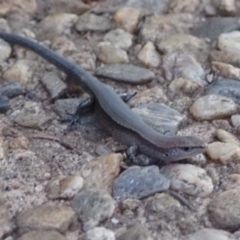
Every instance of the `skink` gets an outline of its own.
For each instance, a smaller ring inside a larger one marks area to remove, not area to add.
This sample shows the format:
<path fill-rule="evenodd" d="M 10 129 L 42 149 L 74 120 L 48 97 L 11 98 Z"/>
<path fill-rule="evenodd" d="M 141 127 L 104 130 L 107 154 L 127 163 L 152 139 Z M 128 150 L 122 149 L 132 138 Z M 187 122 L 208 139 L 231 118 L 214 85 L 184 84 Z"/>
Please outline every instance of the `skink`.
<path fill-rule="evenodd" d="M 17 44 L 33 51 L 61 70 L 70 78 L 78 84 L 92 97 L 90 101 L 86 102 L 80 107 L 78 112 L 81 112 L 81 109 L 92 106 L 99 118 L 100 123 L 106 128 L 115 139 L 124 144 L 129 146 L 128 152 L 132 153 L 131 158 L 132 160 L 137 162 L 134 156 L 138 153 L 142 153 L 154 159 L 161 160 L 165 162 L 170 162 L 185 159 L 197 154 L 202 153 L 206 150 L 206 144 L 201 140 L 193 136 L 166 136 L 155 131 L 149 126 L 137 115 L 129 107 L 109 86 L 101 82 L 96 78 L 85 70 L 49 49 L 32 40 L 13 34 L 0 32 L 0 38 L 12 44 Z"/>

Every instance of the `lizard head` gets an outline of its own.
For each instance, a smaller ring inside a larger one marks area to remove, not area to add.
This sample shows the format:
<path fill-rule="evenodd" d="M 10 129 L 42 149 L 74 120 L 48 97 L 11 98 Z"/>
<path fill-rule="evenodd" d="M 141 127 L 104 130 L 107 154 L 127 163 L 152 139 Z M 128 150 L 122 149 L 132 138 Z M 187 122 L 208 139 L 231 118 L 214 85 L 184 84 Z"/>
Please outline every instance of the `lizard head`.
<path fill-rule="evenodd" d="M 175 136 L 173 141 L 169 141 L 163 155 L 164 160 L 168 162 L 182 160 L 201 153 L 205 152 L 207 147 L 207 144 L 205 143 L 200 139 L 193 136 Z"/>

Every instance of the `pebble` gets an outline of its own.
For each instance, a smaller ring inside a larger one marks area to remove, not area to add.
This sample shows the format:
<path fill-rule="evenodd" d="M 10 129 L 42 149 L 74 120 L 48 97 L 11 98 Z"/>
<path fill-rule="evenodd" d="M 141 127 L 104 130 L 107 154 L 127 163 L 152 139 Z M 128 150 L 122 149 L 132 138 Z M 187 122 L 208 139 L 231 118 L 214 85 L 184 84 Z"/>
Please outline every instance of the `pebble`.
<path fill-rule="evenodd" d="M 63 93 L 67 91 L 67 86 L 65 82 L 63 82 L 59 75 L 58 76 L 57 72 L 46 72 L 41 79 L 41 82 L 50 94 L 52 100 L 57 98 L 61 96 Z"/>
<path fill-rule="evenodd" d="M 168 54 L 178 52 L 184 53 L 186 57 L 184 58 L 191 58 L 192 54 L 194 56 L 192 58 L 196 58 L 196 60 L 202 63 L 206 62 L 206 61 L 208 57 L 209 50 L 209 46 L 204 39 L 199 38 L 192 35 L 186 34 L 176 34 L 168 36 L 165 40 L 161 41 L 157 41 L 157 47 L 159 51 L 165 53 L 163 54 Z"/>
<path fill-rule="evenodd" d="M 71 32 L 72 27 L 76 22 L 78 18 L 77 15 L 70 13 L 56 13 L 48 15 L 41 21 L 39 28 L 39 35 L 42 36 L 46 36 L 50 37 L 51 36 L 60 35 L 64 34 L 69 35 Z"/>
<path fill-rule="evenodd" d="M 223 181 L 221 185 L 222 189 L 227 190 L 240 188 L 240 174 L 233 173 L 233 174 L 228 175 L 227 179 L 224 180 L 226 181 Z"/>
<path fill-rule="evenodd" d="M 50 230 L 40 230 L 36 231 L 31 231 L 21 236 L 18 240 L 50 240 L 66 240 L 66 239 L 63 235 L 56 231 Z"/>
<path fill-rule="evenodd" d="M 8 98 L 9 97 L 3 96 L 5 95 L 0 95 L 0 114 L 2 113 L 6 113 L 11 107 L 10 102 Z"/>
<path fill-rule="evenodd" d="M 29 60 L 23 59 L 18 59 L 12 67 L 3 73 L 3 78 L 4 80 L 9 82 L 16 81 L 24 85 L 25 85 L 28 83 L 32 82 L 32 80 L 34 72 L 35 62 Z"/>
<path fill-rule="evenodd" d="M 210 56 L 210 57 L 212 61 L 223 62 L 227 64 L 230 64 L 237 67 L 240 67 L 240 56 L 236 53 L 226 51 L 212 50 Z"/>
<path fill-rule="evenodd" d="M 115 202 L 112 198 L 108 193 L 108 192 L 104 190 L 88 189 L 89 190 L 84 190 L 80 192 L 77 196 L 75 196 L 71 203 L 72 206 L 78 217 L 81 221 L 83 225 L 83 230 L 86 231 L 90 230 L 96 226 L 101 222 L 111 217 L 114 211 L 116 206 Z"/>
<path fill-rule="evenodd" d="M 187 33 L 192 25 L 188 23 L 193 21 L 192 16 L 188 14 L 189 15 L 179 14 L 181 15 L 175 14 L 151 14 L 153 15 L 146 16 L 142 26 L 140 30 L 140 36 L 139 34 L 140 39 L 144 41 L 145 42 L 150 41 L 160 43 L 160 41 L 166 39 L 166 37 L 173 35 L 177 33 Z M 163 29 L 160 32 L 159 29 Z M 187 48 L 186 45 L 185 48 Z"/>
<path fill-rule="evenodd" d="M 224 78 L 228 78 L 238 80 L 240 80 L 240 68 L 237 68 L 229 64 L 224 63 L 220 62 L 215 62 L 214 60 L 211 64 L 211 68 L 214 75 L 220 76 Z"/>
<path fill-rule="evenodd" d="M 96 54 L 98 59 L 104 63 L 109 64 L 126 63 L 129 61 L 128 56 L 126 52 L 120 48 L 108 42 L 101 42 L 97 45 Z"/>
<path fill-rule="evenodd" d="M 0 54 L 1 52 L 0 59 L 0 63 L 1 63 L 5 61 L 10 57 L 12 50 L 9 44 L 5 42 L 5 41 L 1 39 L 0 42 Z"/>
<path fill-rule="evenodd" d="M 150 234 L 149 230 L 142 224 L 137 223 L 135 224 L 129 228 L 128 229 L 128 230 L 117 238 L 117 240 L 136 240 L 134 239 L 141 240 L 153 240 L 153 239 Z"/>
<path fill-rule="evenodd" d="M 227 16 L 231 16 L 235 14 L 237 10 L 236 4 L 236 0 L 218 0 L 216 1 L 217 0 L 213 1 L 214 6 L 215 6 L 222 15 Z"/>
<path fill-rule="evenodd" d="M 220 95 L 229 98 L 231 98 L 235 103 L 240 104 L 240 81 L 228 79 L 222 79 L 220 80 L 216 80 L 206 88 L 206 90 L 204 93 L 204 95 Z"/>
<path fill-rule="evenodd" d="M 240 31 L 233 31 L 229 33 L 223 33 L 219 36 L 218 41 L 218 48 L 223 51 L 230 52 L 236 54 L 240 54 L 240 45 L 239 41 L 240 37 Z"/>
<path fill-rule="evenodd" d="M 116 29 L 107 33 L 104 37 L 104 41 L 109 42 L 122 49 L 126 51 L 132 46 L 133 36 L 133 35 L 127 32 L 122 29 Z"/>
<path fill-rule="evenodd" d="M 69 199 L 75 196 L 82 188 L 84 183 L 84 179 L 81 176 L 75 175 L 71 176 L 65 177 L 60 177 L 54 180 L 48 184 L 46 188 L 47 196 L 50 199 Z"/>
<path fill-rule="evenodd" d="M 209 228 L 203 228 L 199 230 L 188 236 L 187 240 L 211 240 L 215 239 L 220 240 L 232 240 L 234 239 L 233 235 L 226 231 L 221 230 L 217 229 Z"/>
<path fill-rule="evenodd" d="M 237 189 L 233 189 L 220 193 L 209 202 L 208 207 L 207 206 L 209 218 L 212 224 L 216 227 L 224 230 L 235 231 L 239 229 L 240 225 L 240 190 L 239 188 Z"/>
<path fill-rule="evenodd" d="M 124 171 L 114 182 L 113 189 L 113 194 L 114 198 L 118 201 L 122 201 L 128 198 L 139 199 L 155 194 L 155 193 L 164 191 L 168 189 L 170 184 L 169 180 L 165 178 L 162 174 L 160 174 L 157 166 L 153 166 L 143 167 L 133 166 Z"/>
<path fill-rule="evenodd" d="M 221 141 L 227 143 L 232 143 L 240 147 L 240 142 L 237 138 L 237 137 L 227 131 L 223 129 L 217 129 L 216 132 L 216 137 Z"/>
<path fill-rule="evenodd" d="M 143 91 L 139 93 L 129 100 L 128 104 L 132 107 L 137 107 L 143 104 L 145 104 L 155 102 L 167 103 L 168 101 L 168 99 L 163 90 L 163 89 L 157 86 L 150 88 Z"/>
<path fill-rule="evenodd" d="M 214 142 L 209 144 L 208 143 L 208 147 L 206 153 L 210 159 L 214 161 L 219 162 L 226 165 L 227 164 L 230 162 L 237 161 L 239 161 L 240 157 L 240 148 L 236 145 L 232 143 L 227 142 L 227 143 L 218 142 Z"/>
<path fill-rule="evenodd" d="M 169 84 L 168 89 L 168 96 L 172 98 L 180 98 L 184 95 L 191 97 L 197 96 L 202 90 L 203 92 L 203 85 L 193 81 L 183 78 L 178 78 L 176 79 L 175 79 Z"/>
<path fill-rule="evenodd" d="M 109 78 L 113 80 L 129 83 L 134 84 L 144 84 L 150 82 L 155 78 L 155 73 L 147 69 L 136 66 L 129 64 L 110 64 L 112 65 L 107 65 L 99 67 L 97 69 L 95 74 L 98 76 L 103 77 Z"/>
<path fill-rule="evenodd" d="M 184 116 L 180 114 L 180 113 L 164 104 L 160 103 L 152 103 L 148 104 L 144 104 L 132 109 L 132 111 L 139 115 L 143 120 L 146 123 L 152 127 L 159 132 L 163 133 L 174 134 L 177 132 L 178 128 L 179 125 L 184 118 Z"/>
<path fill-rule="evenodd" d="M 29 140 L 24 136 L 19 136 L 13 139 L 13 140 L 9 142 L 9 147 L 12 149 L 20 149 L 18 148 L 28 149 L 30 144 Z"/>
<path fill-rule="evenodd" d="M 163 57 L 163 62 L 162 66 L 165 77 L 168 81 L 171 81 L 178 78 L 182 78 L 187 79 L 191 81 L 196 82 L 202 86 L 206 85 L 205 77 L 205 73 L 202 67 L 199 62 L 197 62 L 195 58 L 192 56 L 188 54 L 182 53 L 171 53 L 173 54 L 168 54 Z"/>
<path fill-rule="evenodd" d="M 206 120 L 211 120 L 224 118 L 229 117 L 237 112 L 237 106 L 232 99 L 216 95 L 208 95 L 200 97 L 196 100 L 190 108 L 190 111 L 194 118 L 201 121 Z"/>
<path fill-rule="evenodd" d="M 238 30 L 240 25 L 238 17 L 210 17 L 212 18 L 208 18 L 204 21 L 200 21 L 202 22 L 197 26 L 193 28 L 192 33 L 194 35 L 200 38 L 209 38 L 210 40 L 214 40 L 218 38 L 222 33 L 227 33 L 236 30 Z"/>
<path fill-rule="evenodd" d="M 89 13 L 84 13 L 78 17 L 78 19 L 75 25 L 76 30 L 80 32 L 91 31 L 106 31 L 110 30 L 111 26 L 111 22 L 109 18 L 106 16 L 100 16 L 95 14 Z"/>
<path fill-rule="evenodd" d="M 11 82 L 9 83 L 3 84 L 0 88 L 0 93 L 1 97 L 3 95 L 11 99 L 23 94 L 24 92 L 21 86 L 18 82 Z"/>
<path fill-rule="evenodd" d="M 157 51 L 153 43 L 149 41 L 149 42 L 146 43 L 141 50 L 138 55 L 138 59 L 144 64 L 148 67 L 150 67 L 155 68 L 159 66 L 161 62 L 160 56 Z"/>
<path fill-rule="evenodd" d="M 19 229 L 21 233 L 31 230 L 54 230 L 58 231 L 62 233 L 65 233 L 72 225 L 77 223 L 77 219 L 75 214 L 74 212 L 70 207 L 66 206 L 58 206 L 42 205 L 34 208 L 28 209 L 25 210 L 18 215 L 17 218 L 16 222 Z"/>
<path fill-rule="evenodd" d="M 96 159 L 96 161 L 92 161 L 84 164 L 81 169 L 81 174 L 85 181 L 84 185 L 84 189 L 88 189 L 92 188 L 99 189 L 103 189 L 108 190 L 110 193 L 111 191 L 114 179 L 118 176 L 120 171 L 121 163 L 123 160 L 123 156 L 120 154 L 110 154 L 110 155 L 102 157 Z"/>
<path fill-rule="evenodd" d="M 66 99 L 60 99 L 56 100 L 54 104 L 54 108 L 55 112 L 59 115 L 62 121 L 67 120 L 69 120 L 69 116 L 68 113 L 73 114 L 74 114 L 78 106 L 83 100 L 84 99 L 78 98 L 70 98 Z"/>
<path fill-rule="evenodd" d="M 140 8 L 145 10 L 145 9 L 152 12 L 165 13 L 167 11 L 168 5 L 169 0 L 160 0 L 162 1 L 154 0 L 129 0 L 126 2 L 126 6 L 132 6 L 130 7 Z"/>
<path fill-rule="evenodd" d="M 170 180 L 170 187 L 172 190 L 176 190 L 194 196 L 204 197 L 210 194 L 213 190 L 213 186 L 211 178 L 208 176 L 205 170 L 199 167 L 189 164 L 170 164 L 172 165 L 167 165 L 163 167 L 160 171 L 166 178 Z"/>
<path fill-rule="evenodd" d="M 20 111 L 18 110 L 12 113 L 13 121 L 19 125 L 25 127 L 33 128 L 37 128 L 41 129 L 46 122 L 49 121 L 50 117 L 46 115 L 46 114 L 42 108 L 41 104 L 35 102 L 27 101 L 24 106 Z"/>
<path fill-rule="evenodd" d="M 240 115 L 239 115 L 235 114 L 237 115 L 232 115 L 231 118 L 231 122 L 233 126 L 233 127 L 238 128 L 240 125 Z"/>
<path fill-rule="evenodd" d="M 38 4 L 36 0 L 32 0 L 26 1 L 22 0 L 18 0 L 16 4 L 16 2 L 15 0 L 9 0 L 11 1 L 4 2 L 0 2 L 0 14 L 3 15 L 4 15 L 12 11 L 16 10 L 16 6 L 17 4 L 18 9 L 25 12 L 26 13 L 30 14 L 30 15 L 35 13 L 38 8 Z"/>
<path fill-rule="evenodd" d="M 6 217 L 7 213 L 7 211 L 5 216 L 1 216 L 0 223 L 0 239 L 5 239 L 5 236 L 10 235 L 14 230 L 14 224 Z"/>
<path fill-rule="evenodd" d="M 198 0 L 189 0 L 181 1 L 175 0 L 171 0 L 169 6 L 169 7 L 173 13 L 180 13 L 185 12 L 194 13 L 200 6 L 200 1 Z"/>
<path fill-rule="evenodd" d="M 114 232 L 110 230 L 103 227 L 97 227 L 93 229 L 86 232 L 86 238 L 84 239 L 89 240 L 115 240 L 115 236 Z"/>
<path fill-rule="evenodd" d="M 126 7 L 120 7 L 115 13 L 113 17 L 114 22 L 121 28 L 122 28 L 128 32 L 130 33 L 134 33 L 134 31 L 135 31 L 141 14 L 141 10 L 136 8 Z"/>
<path fill-rule="evenodd" d="M 156 194 L 155 196 L 147 198 L 145 205 L 146 213 L 149 217 L 150 215 L 152 220 L 164 219 L 164 221 L 169 222 L 174 221 L 180 218 L 182 213 L 182 208 L 180 202 L 175 199 L 169 195 L 164 193 L 159 193 L 161 194 Z"/>

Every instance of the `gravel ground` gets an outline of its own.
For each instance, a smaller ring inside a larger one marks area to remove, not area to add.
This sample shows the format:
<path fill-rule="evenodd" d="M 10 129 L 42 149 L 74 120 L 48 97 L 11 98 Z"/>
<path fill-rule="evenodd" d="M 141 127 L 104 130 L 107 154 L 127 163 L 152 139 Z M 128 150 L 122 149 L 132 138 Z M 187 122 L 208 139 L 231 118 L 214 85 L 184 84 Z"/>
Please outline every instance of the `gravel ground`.
<path fill-rule="evenodd" d="M 132 110 L 158 132 L 168 135 L 196 136 L 208 144 L 206 152 L 182 161 L 166 164 L 159 161 L 154 165 L 149 165 L 149 159 L 141 155 L 137 165 L 130 164 L 125 151 L 127 147 L 115 141 L 105 130 L 95 113 L 87 113 L 81 116 L 81 123 L 69 131 L 68 126 L 70 114 L 74 113 L 79 103 L 88 98 L 86 93 L 59 70 L 32 52 L 19 46 L 12 46 L 0 39 L 0 70 L 1 74 L 0 101 L 0 239 L 69 240 L 207 240 L 213 239 L 226 240 L 240 239 L 240 99 L 240 0 L 103 0 L 99 1 L 59 0 L 9 0 L 0 2 L 0 30 L 25 36 L 46 46 L 95 75 L 101 81 L 109 85 L 119 94 L 135 94 L 128 103 Z"/>

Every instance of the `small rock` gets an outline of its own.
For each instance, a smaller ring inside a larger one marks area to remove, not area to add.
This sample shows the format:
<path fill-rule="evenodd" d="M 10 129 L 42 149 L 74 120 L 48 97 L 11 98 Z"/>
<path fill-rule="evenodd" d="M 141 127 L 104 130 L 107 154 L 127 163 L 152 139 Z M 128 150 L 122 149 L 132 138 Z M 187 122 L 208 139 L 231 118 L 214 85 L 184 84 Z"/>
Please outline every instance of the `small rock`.
<path fill-rule="evenodd" d="M 115 202 L 109 194 L 104 190 L 100 190 L 88 189 L 90 190 L 85 190 L 81 191 L 78 195 L 74 197 L 71 204 L 74 210 L 83 224 L 83 231 L 87 231 L 93 228 L 99 224 L 101 222 L 111 217 L 115 209 Z"/>
<path fill-rule="evenodd" d="M 0 43 L 0 63 L 5 61 L 10 57 L 12 49 L 11 51 L 11 49 L 10 45 L 3 40 L 1 38 Z"/>
<path fill-rule="evenodd" d="M 168 99 L 164 92 L 160 87 L 156 86 L 155 87 L 148 89 L 138 93 L 138 94 L 129 100 L 128 104 L 132 107 L 137 107 L 143 104 L 151 103 L 154 102 L 158 102 L 167 103 L 168 101 Z"/>
<path fill-rule="evenodd" d="M 5 235 L 6 236 L 10 234 L 14 231 L 14 226 L 8 218 L 7 216 L 6 218 L 7 213 L 5 216 L 1 216 L 0 223 L 0 239 L 5 239 Z"/>
<path fill-rule="evenodd" d="M 149 104 L 144 104 L 132 109 L 132 111 L 139 115 L 143 120 L 146 123 L 155 129 L 155 130 L 164 134 L 165 133 L 175 134 L 177 132 L 178 128 L 179 125 L 184 118 L 184 116 L 180 114 L 180 113 L 164 104 L 160 103 L 151 103 Z"/>
<path fill-rule="evenodd" d="M 9 99 L 5 96 L 4 95 L 0 95 L 0 113 L 6 113 L 11 107 Z"/>
<path fill-rule="evenodd" d="M 128 56 L 126 52 L 120 48 L 108 42 L 100 42 L 97 46 L 97 55 L 98 59 L 104 63 L 109 64 L 126 63 L 129 61 Z"/>
<path fill-rule="evenodd" d="M 12 117 L 13 115 L 13 121 L 21 126 L 26 127 L 35 128 L 39 128 L 41 129 L 46 122 L 50 120 L 49 116 L 47 116 L 39 103 L 28 101 L 30 102 L 26 102 L 23 109 L 20 110 L 22 111 L 16 110 L 18 111 L 13 112 Z"/>
<path fill-rule="evenodd" d="M 114 198 L 118 201 L 122 201 L 128 198 L 140 199 L 146 197 L 150 196 L 158 192 L 166 191 L 169 187 L 169 180 L 159 173 L 159 170 L 157 166 L 142 167 L 135 166 L 127 169 L 115 180 L 113 188 L 113 194 Z"/>
<path fill-rule="evenodd" d="M 231 16 L 235 14 L 237 10 L 236 3 L 236 1 L 234 0 L 216 0 L 214 1 L 213 2 L 214 6 L 224 15 L 227 16 Z"/>
<path fill-rule="evenodd" d="M 240 174 L 230 174 L 227 179 L 226 179 L 223 181 L 221 186 L 224 190 L 228 190 L 233 189 L 240 188 Z"/>
<path fill-rule="evenodd" d="M 0 95 L 3 95 L 11 99 L 23 94 L 24 92 L 21 86 L 18 82 L 9 82 L 11 83 L 7 83 L 1 86 L 0 91 Z"/>
<path fill-rule="evenodd" d="M 31 230 L 54 230 L 62 232 L 60 233 L 65 233 L 72 225 L 77 223 L 77 221 L 76 216 L 74 212 L 70 207 L 64 206 L 53 206 L 44 205 L 29 209 L 28 209 L 20 213 L 17 217 L 17 225 L 20 230 L 21 233 Z"/>
<path fill-rule="evenodd" d="M 223 63 L 234 65 L 232 66 L 240 67 L 240 56 L 236 53 L 225 51 L 213 50 L 210 56 L 212 61 L 221 62 L 225 62 Z"/>
<path fill-rule="evenodd" d="M 231 122 L 234 127 L 237 128 L 240 126 L 240 115 L 232 115 L 231 118 Z"/>
<path fill-rule="evenodd" d="M 204 95 L 218 95 L 226 97 L 231 99 L 238 104 L 240 104 L 240 81 L 233 80 L 229 79 L 223 79 L 219 80 L 215 80 L 212 84 L 209 85 L 204 93 Z"/>
<path fill-rule="evenodd" d="M 172 98 L 177 98 L 179 99 L 182 95 L 186 95 L 192 97 L 193 97 L 200 93 L 203 89 L 203 85 L 200 84 L 187 79 L 181 78 L 177 78 L 170 83 L 168 87 L 168 95 Z"/>
<path fill-rule="evenodd" d="M 34 72 L 35 63 L 29 60 L 23 59 L 18 59 L 15 64 L 3 74 L 3 79 L 9 82 L 15 81 L 19 82 L 24 85 L 28 83 L 32 82 L 32 80 Z"/>
<path fill-rule="evenodd" d="M 76 23 L 75 27 L 79 32 L 86 31 L 108 31 L 111 27 L 111 23 L 109 18 L 105 16 L 100 16 L 90 13 L 86 13 L 84 14 L 79 16 L 79 17 Z"/>
<path fill-rule="evenodd" d="M 170 8 L 172 12 L 177 13 L 187 12 L 194 13 L 200 6 L 200 1 L 198 0 L 185 0 L 181 1 L 175 0 L 171 0 L 169 4 L 169 8 Z"/>
<path fill-rule="evenodd" d="M 46 189 L 48 198 L 51 199 L 60 199 L 58 198 L 68 199 L 73 197 L 82 189 L 84 181 L 82 177 L 77 175 L 73 175 L 75 176 L 64 177 L 60 177 L 49 183 Z"/>
<path fill-rule="evenodd" d="M 40 230 L 36 231 L 31 231 L 21 236 L 18 240 L 50 240 L 66 240 L 66 239 L 63 235 L 56 231 L 50 230 Z"/>
<path fill-rule="evenodd" d="M 234 189 L 230 190 L 220 193 L 214 198 L 211 201 L 208 206 L 208 212 L 209 218 L 212 224 L 217 227 L 225 230 L 234 231 L 238 230 L 240 226 L 240 189 L 238 188 L 239 189 Z"/>
<path fill-rule="evenodd" d="M 121 7 L 123 8 L 119 8 L 115 13 L 113 17 L 113 19 L 118 26 L 126 30 L 127 32 L 134 33 L 135 30 L 137 26 L 140 16 L 141 12 L 140 9 L 128 7 Z"/>
<path fill-rule="evenodd" d="M 159 193 L 161 194 L 156 194 L 156 195 L 147 199 L 145 205 L 146 209 L 146 213 L 150 216 L 155 220 L 159 219 L 163 219 L 167 222 L 171 222 L 176 220 L 180 218 L 182 213 L 182 208 L 179 202 L 175 199 L 167 194 L 163 193 Z"/>
<path fill-rule="evenodd" d="M 117 238 L 117 240 L 136 240 L 134 239 L 141 240 L 152 240 L 152 238 L 149 231 L 148 230 L 144 225 L 136 223 L 136 224 L 130 227 L 127 231 Z"/>
<path fill-rule="evenodd" d="M 212 18 L 208 18 L 204 21 L 201 21 L 200 25 L 197 26 L 193 28 L 192 33 L 194 35 L 200 38 L 209 38 L 210 40 L 214 40 L 218 38 L 220 34 L 225 33 L 232 32 L 230 31 L 238 30 L 240 25 L 238 17 L 210 17 Z"/>
<path fill-rule="evenodd" d="M 69 13 L 54 13 L 56 14 L 52 14 L 45 17 L 40 24 L 40 28 L 39 26 L 40 31 L 39 35 L 41 36 L 45 36 L 46 38 L 46 35 L 50 37 L 51 36 L 60 35 L 64 34 L 68 35 L 71 33 L 71 29 L 73 25 L 74 25 L 78 18 L 77 15 Z"/>
<path fill-rule="evenodd" d="M 223 142 L 228 143 L 232 143 L 240 147 L 240 142 L 237 138 L 237 137 L 225 130 L 221 129 L 217 129 L 216 132 L 216 137 Z"/>
<path fill-rule="evenodd" d="M 151 12 L 164 13 L 168 10 L 168 4 L 169 0 L 159 0 L 161 1 L 155 0 L 139 0 L 141 1 L 135 0 L 127 0 L 126 5 L 127 6 L 138 8 L 150 11 Z"/>
<path fill-rule="evenodd" d="M 31 14 L 35 13 L 38 8 L 38 5 L 36 0 L 32 0 L 26 1 L 22 0 L 17 1 L 13 0 L 12 0 L 5 2 L 1 2 L 0 5 L 0 14 L 3 15 L 7 14 L 9 12 L 14 11 L 14 9 L 18 8 L 20 10 L 25 12 L 26 13 Z"/>
<path fill-rule="evenodd" d="M 228 78 L 238 80 L 240 80 L 240 68 L 237 68 L 229 64 L 224 63 L 220 62 L 215 62 L 214 60 L 211 64 L 211 68 L 213 72 L 215 75 L 220 76 L 224 78 Z"/>
<path fill-rule="evenodd" d="M 239 41 L 240 37 L 240 31 L 232 31 L 234 32 L 227 33 L 223 33 L 219 36 L 218 41 L 218 47 L 219 49 L 224 51 L 233 53 L 238 54 L 240 54 L 240 45 Z"/>
<path fill-rule="evenodd" d="M 229 98 L 224 97 L 216 95 L 206 95 L 208 96 L 203 96 L 197 99 L 193 104 L 190 109 L 191 114 L 193 115 L 195 119 L 200 120 L 211 120 L 225 118 L 230 116 L 236 113 L 237 111 L 237 106 L 234 102 L 234 101 Z"/>
<path fill-rule="evenodd" d="M 149 41 L 156 42 L 160 42 L 160 41 L 165 39 L 169 36 L 173 35 L 177 33 L 187 33 L 191 27 L 192 27 L 190 23 L 193 22 L 192 15 L 186 14 L 149 14 L 151 15 L 145 17 L 145 20 L 142 27 L 140 31 L 140 39 L 141 39 L 145 42 Z M 161 29 L 161 31 L 158 30 Z M 185 48 L 187 48 L 186 45 Z"/>
<path fill-rule="evenodd" d="M 190 57 L 191 55 L 197 59 L 197 61 L 201 62 L 201 63 L 206 61 L 208 57 L 209 47 L 205 40 L 196 37 L 191 35 L 183 34 L 174 34 L 176 35 L 171 35 L 162 41 L 158 41 L 157 43 L 157 47 L 159 51 L 164 53 L 165 54 L 169 54 L 179 52 L 183 53 L 187 56 Z"/>
<path fill-rule="evenodd" d="M 107 33 L 104 37 L 104 41 L 109 42 L 114 45 L 126 51 L 132 46 L 132 43 L 133 35 L 121 29 L 116 29 Z"/>
<path fill-rule="evenodd" d="M 192 56 L 188 54 L 182 53 L 173 53 L 165 56 L 164 55 L 162 67 L 164 72 L 165 78 L 169 81 L 171 81 L 178 78 L 183 78 L 197 83 L 203 86 L 206 85 L 205 77 L 205 73 L 202 67 L 199 62 L 197 62 L 195 58 Z"/>
<path fill-rule="evenodd" d="M 213 186 L 211 178 L 208 176 L 205 170 L 199 167 L 189 164 L 172 164 L 163 167 L 160 172 L 168 179 L 170 179 L 170 188 L 193 196 L 197 196 L 204 197 L 210 194 L 213 190 Z"/>
<path fill-rule="evenodd" d="M 213 142 L 209 144 L 207 149 L 206 153 L 210 159 L 214 161 L 221 162 L 222 164 L 226 164 L 233 161 L 239 161 L 240 157 L 240 148 L 236 145 L 232 143 Z"/>
<path fill-rule="evenodd" d="M 99 189 L 103 189 L 108 190 L 110 193 L 111 191 L 114 179 L 117 177 L 120 171 L 120 165 L 124 157 L 120 154 L 110 154 L 110 155 L 96 159 L 96 161 L 92 161 L 85 164 L 83 166 L 81 169 L 81 174 L 82 176 L 85 180 L 84 189 L 88 189 L 92 188 Z"/>
<path fill-rule="evenodd" d="M 67 87 L 66 83 L 62 81 L 58 74 L 55 72 L 47 72 L 49 73 L 45 73 L 43 77 L 42 76 L 41 81 L 44 86 L 48 91 L 50 93 L 51 99 L 55 99 L 62 95 L 66 90 L 67 92 Z"/>
<path fill-rule="evenodd" d="M 161 60 L 159 55 L 155 48 L 155 47 L 152 42 L 147 42 L 139 53 L 138 55 L 138 59 L 142 62 L 147 66 L 150 67 L 158 67 L 160 64 Z"/>
<path fill-rule="evenodd" d="M 93 229 L 88 231 L 86 234 L 86 240 L 115 240 L 115 236 L 114 232 L 110 230 L 103 227 L 97 227 Z"/>
<path fill-rule="evenodd" d="M 152 71 L 136 66 L 128 64 L 110 64 L 112 65 L 107 65 L 100 67 L 97 68 L 96 73 L 97 76 L 104 77 L 123 82 L 134 84 L 142 84 L 147 83 L 154 79 L 155 75 Z"/>
<path fill-rule="evenodd" d="M 69 116 L 68 113 L 73 114 L 74 114 L 78 106 L 83 100 L 84 99 L 74 98 L 70 98 L 66 99 L 59 99 L 55 101 L 54 105 L 54 109 L 56 112 L 60 117 L 62 121 L 67 120 L 69 120 Z"/>
<path fill-rule="evenodd" d="M 19 148 L 28 149 L 29 145 L 29 141 L 26 137 L 22 136 L 18 136 L 18 137 L 13 139 L 9 144 L 9 147 L 12 149 L 17 149 Z"/>
<path fill-rule="evenodd" d="M 233 235 L 226 231 L 216 229 L 208 228 L 203 228 L 188 236 L 187 240 L 211 240 L 215 239 L 220 240 L 232 240 L 234 239 Z"/>

